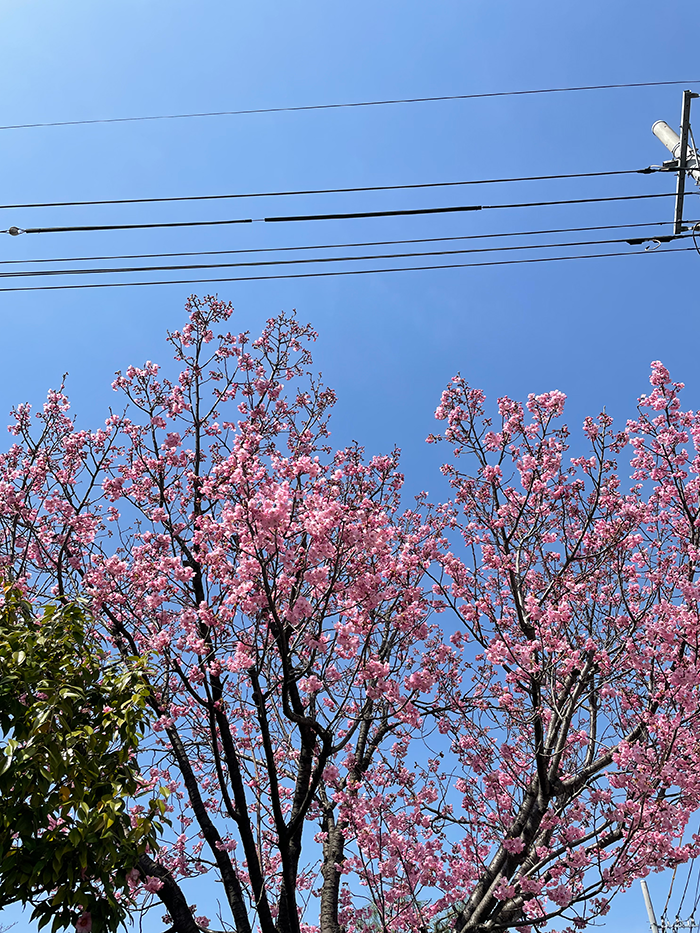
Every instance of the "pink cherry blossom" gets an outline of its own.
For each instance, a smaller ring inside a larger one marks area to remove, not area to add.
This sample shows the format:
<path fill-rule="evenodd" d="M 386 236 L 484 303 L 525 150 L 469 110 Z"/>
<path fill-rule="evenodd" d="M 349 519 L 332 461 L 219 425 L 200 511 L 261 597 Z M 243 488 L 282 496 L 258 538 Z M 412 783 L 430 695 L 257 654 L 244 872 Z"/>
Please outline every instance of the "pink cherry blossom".
<path fill-rule="evenodd" d="M 87 911 L 82 913 L 75 923 L 75 928 L 78 933 L 89 933 L 92 929 L 92 918 L 90 912 Z"/>
<path fill-rule="evenodd" d="M 163 887 L 163 881 L 155 877 L 150 876 L 143 886 L 144 890 L 151 893 L 158 893 Z"/>

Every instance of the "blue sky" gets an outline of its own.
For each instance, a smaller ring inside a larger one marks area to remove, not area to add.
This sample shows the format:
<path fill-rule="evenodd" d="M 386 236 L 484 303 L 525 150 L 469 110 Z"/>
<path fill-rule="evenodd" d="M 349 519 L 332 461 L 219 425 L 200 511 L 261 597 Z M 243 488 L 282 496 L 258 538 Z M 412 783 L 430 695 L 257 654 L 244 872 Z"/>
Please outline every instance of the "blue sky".
<path fill-rule="evenodd" d="M 558 388 L 569 396 L 568 423 L 574 427 L 604 406 L 620 421 L 631 415 L 636 397 L 646 390 L 650 360 L 661 359 L 687 387 L 686 404 L 700 408 L 697 287 L 700 257 L 690 252 L 668 255 L 333 278 L 89 290 L 0 293 L 0 411 L 27 399 L 36 405 L 64 373 L 81 424 L 97 425 L 111 402 L 111 375 L 126 364 L 165 359 L 164 330 L 181 324 L 186 294 L 214 290 L 236 305 L 235 328 L 257 330 L 268 316 L 293 308 L 320 331 L 315 360 L 339 395 L 334 432 L 337 446 L 356 438 L 374 452 L 401 445 L 409 490 L 436 488 L 436 450 L 424 445 L 441 388 L 457 369 L 492 398 Z M 0 0 L 0 58 L 3 74 L 0 125 L 570 86 L 700 78 L 694 23 L 686 3 L 614 0 L 585 3 L 385 0 L 342 4 L 155 0 L 56 3 L 43 0 Z M 662 161 L 668 155 L 649 131 L 657 118 L 678 124 L 682 86 L 292 113 L 0 131 L 0 203 L 159 196 L 410 183 L 637 168 Z M 0 237 L 0 260 L 186 250 L 232 249 L 442 236 L 672 219 L 672 199 L 464 214 L 281 225 Z M 184 204 L 1 211 L 0 227 L 211 219 L 284 213 L 354 211 L 576 198 L 673 191 L 669 176 L 622 176 L 487 187 Z M 646 929 L 641 896 L 637 887 L 621 899 L 607 926 L 628 933 Z M 698 197 L 688 198 L 686 218 L 700 218 Z"/>

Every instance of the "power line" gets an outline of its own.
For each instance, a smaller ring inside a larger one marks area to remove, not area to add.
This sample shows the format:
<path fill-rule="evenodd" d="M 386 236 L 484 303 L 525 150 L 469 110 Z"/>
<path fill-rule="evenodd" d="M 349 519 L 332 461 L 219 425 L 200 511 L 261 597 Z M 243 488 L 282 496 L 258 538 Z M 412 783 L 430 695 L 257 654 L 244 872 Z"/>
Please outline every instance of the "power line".
<path fill-rule="evenodd" d="M 149 115 L 143 116 L 29 123 L 0 126 L 0 130 L 136 122 L 227 116 L 356 108 L 403 104 L 480 99 L 582 91 L 687 85 L 698 84 L 700 80 L 682 81 L 640 82 L 634 83 L 587 86 L 556 87 L 552 88 L 476 93 L 471 94 L 422 97 L 294 106 L 191 113 Z"/>
<path fill-rule="evenodd" d="M 392 268 L 349 270 L 337 270 L 326 272 L 287 273 L 261 276 L 221 277 L 202 279 L 130 282 L 84 283 L 70 285 L 24 286 L 0 287 L 0 292 L 102 288 L 182 284 L 202 284 L 228 282 L 329 277 L 397 272 L 422 271 L 473 267 L 479 267 L 603 258 L 626 256 L 657 255 L 657 251 L 641 251 L 639 252 L 622 252 L 508 260 L 500 260 L 472 263 L 458 263 Z M 681 247 L 662 250 L 663 254 L 682 251 L 693 251 L 695 247 Z"/>
<path fill-rule="evenodd" d="M 60 275 L 122 274 L 144 272 L 169 272 L 191 270 L 204 270 L 230 268 L 247 268 L 267 266 L 285 266 L 289 265 L 365 261 L 384 259 L 396 259 L 468 254 L 518 251 L 527 250 L 609 245 L 628 243 L 628 239 L 608 239 L 567 242 L 478 247 L 474 248 L 361 255 L 310 257 L 298 259 L 274 259 L 237 262 L 220 262 L 214 263 L 102 268 L 59 269 L 0 272 L 0 278 L 49 276 Z M 679 238 L 671 235 L 660 239 L 667 242 Z"/>
<path fill-rule="evenodd" d="M 649 167 L 643 169 L 590 172 L 473 180 L 369 186 L 240 193 L 213 195 L 202 195 L 92 200 L 52 202 L 35 202 L 0 205 L 0 209 L 14 209 L 60 207 L 162 203 L 189 201 L 206 201 L 251 198 L 297 196 L 324 194 L 357 193 L 377 191 L 408 190 L 490 184 L 614 176 L 633 174 L 652 174 L 655 170 Z"/>
<path fill-rule="evenodd" d="M 296 215 L 290 215 L 263 218 L 265 222 L 278 222 L 347 219 L 410 214 L 435 213 L 444 213 L 456 211 L 475 211 L 499 209 L 526 208 L 545 206 L 578 204 L 625 200 L 633 200 L 663 197 L 675 197 L 675 193 L 664 193 L 660 194 L 632 195 L 578 199 L 571 199 L 548 201 L 524 202 L 493 205 L 482 205 L 458 207 L 419 209 L 404 211 L 393 211 Z"/>
<path fill-rule="evenodd" d="M 423 238 L 397 239 L 303 246 L 265 247 L 217 250 L 161 252 L 144 254 L 125 254 L 81 257 L 74 257 L 0 260 L 0 265 L 103 261 L 116 260 L 160 258 L 261 253 L 372 247 L 377 246 L 457 241 L 480 239 L 500 238 L 625 229 L 672 225 L 673 221 L 651 222 L 559 228 L 540 230 L 518 231 Z M 694 220 L 687 223 L 695 224 Z"/>
<path fill-rule="evenodd" d="M 675 192 L 635 195 L 514 203 L 491 205 L 469 205 L 401 210 L 334 213 L 274 216 L 261 218 L 242 218 L 222 220 L 96 225 L 81 225 L 23 228 L 13 227 L 0 231 L 11 235 L 74 232 L 92 232 L 112 230 L 123 230 L 247 224 L 256 222 L 271 223 L 358 219 L 401 216 L 438 214 L 490 210 L 610 202 L 675 197 Z"/>

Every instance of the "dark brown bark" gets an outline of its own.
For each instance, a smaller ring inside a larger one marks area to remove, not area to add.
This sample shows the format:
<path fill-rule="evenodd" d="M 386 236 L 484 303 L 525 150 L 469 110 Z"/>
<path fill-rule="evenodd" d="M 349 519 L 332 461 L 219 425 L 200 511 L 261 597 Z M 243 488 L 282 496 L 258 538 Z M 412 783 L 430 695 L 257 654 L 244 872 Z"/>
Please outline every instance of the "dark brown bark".
<path fill-rule="evenodd" d="M 251 928 L 239 880 L 227 852 L 220 847 L 221 838 L 207 811 L 199 791 L 199 786 L 177 732 L 171 725 L 166 731 L 187 790 L 195 817 L 214 857 L 220 872 L 225 891 L 234 917 L 237 933 L 251 933 Z"/>
<path fill-rule="evenodd" d="M 247 863 L 248 872 L 256 903 L 262 933 L 272 933 L 275 929 L 253 830 L 248 815 L 248 804 L 234 739 L 228 719 L 221 711 L 216 710 L 216 719 L 223 750 L 223 754 L 238 815 L 237 826 L 241 839 Z M 213 696 L 217 699 L 223 696 L 223 690 L 219 677 L 211 676 Z"/>
<path fill-rule="evenodd" d="M 168 870 L 156 862 L 149 855 L 145 854 L 140 857 L 138 864 L 138 869 L 143 879 L 154 877 L 162 882 L 162 886 L 158 892 L 158 896 L 163 903 L 172 919 L 172 925 L 171 930 L 175 933 L 201 933 L 195 921 L 182 891 Z"/>
<path fill-rule="evenodd" d="M 323 860 L 322 867 L 323 883 L 321 891 L 320 924 L 320 933 L 343 933 L 338 920 L 340 880 L 341 874 L 337 866 L 341 865 L 344 859 L 344 837 L 342 832 L 336 825 L 332 813 L 328 813 L 324 818 L 323 829 L 327 834 L 323 844 Z"/>

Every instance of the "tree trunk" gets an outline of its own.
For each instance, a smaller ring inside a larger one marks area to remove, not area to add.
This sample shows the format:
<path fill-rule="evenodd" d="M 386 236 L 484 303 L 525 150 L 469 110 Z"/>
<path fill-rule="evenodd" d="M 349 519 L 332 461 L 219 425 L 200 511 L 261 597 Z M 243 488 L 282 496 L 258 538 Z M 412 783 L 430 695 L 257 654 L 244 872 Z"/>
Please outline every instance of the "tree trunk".
<path fill-rule="evenodd" d="M 162 882 L 162 887 L 157 893 L 167 910 L 173 922 L 171 929 L 172 933 L 200 933 L 182 891 L 168 870 L 154 861 L 150 856 L 144 854 L 139 858 L 138 869 L 145 878 L 155 877 Z"/>

